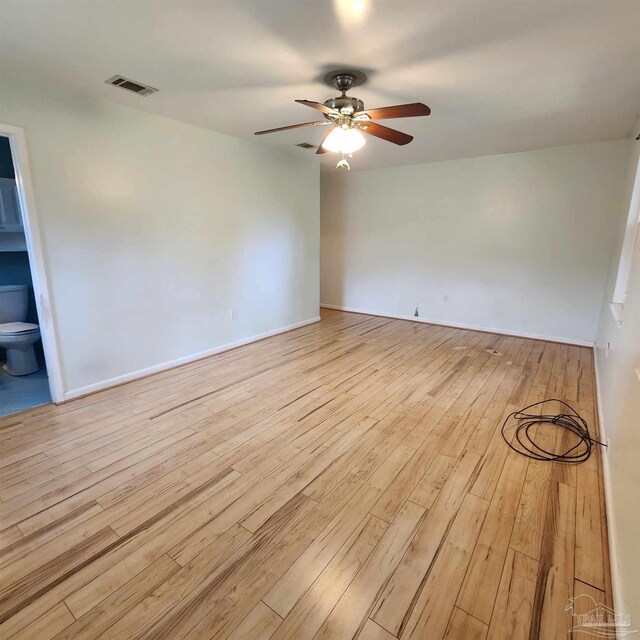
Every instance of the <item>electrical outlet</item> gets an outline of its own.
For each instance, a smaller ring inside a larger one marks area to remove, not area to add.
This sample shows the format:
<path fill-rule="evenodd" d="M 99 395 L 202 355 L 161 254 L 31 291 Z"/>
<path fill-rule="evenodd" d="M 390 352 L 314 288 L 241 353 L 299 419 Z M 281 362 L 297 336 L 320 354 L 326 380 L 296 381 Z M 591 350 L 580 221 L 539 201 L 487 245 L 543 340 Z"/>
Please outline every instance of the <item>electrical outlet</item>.
<path fill-rule="evenodd" d="M 237 313 L 236 309 L 231 309 L 229 312 L 230 321 L 231 320 L 236 320 L 237 318 Z"/>

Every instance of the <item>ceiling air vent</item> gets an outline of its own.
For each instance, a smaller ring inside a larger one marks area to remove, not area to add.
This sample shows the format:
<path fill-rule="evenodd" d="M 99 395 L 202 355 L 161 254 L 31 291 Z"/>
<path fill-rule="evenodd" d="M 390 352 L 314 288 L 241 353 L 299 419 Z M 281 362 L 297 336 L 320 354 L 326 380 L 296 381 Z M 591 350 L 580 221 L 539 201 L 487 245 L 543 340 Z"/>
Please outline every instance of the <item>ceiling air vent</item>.
<path fill-rule="evenodd" d="M 298 147 L 305 149 L 309 149 L 314 148 L 314 145 L 311 144 L 307 142 L 303 142 L 296 145 Z"/>
<path fill-rule="evenodd" d="M 116 75 L 107 80 L 106 83 L 122 88 L 142 96 L 147 96 L 158 91 L 157 89 L 126 78 L 120 75 Z"/>

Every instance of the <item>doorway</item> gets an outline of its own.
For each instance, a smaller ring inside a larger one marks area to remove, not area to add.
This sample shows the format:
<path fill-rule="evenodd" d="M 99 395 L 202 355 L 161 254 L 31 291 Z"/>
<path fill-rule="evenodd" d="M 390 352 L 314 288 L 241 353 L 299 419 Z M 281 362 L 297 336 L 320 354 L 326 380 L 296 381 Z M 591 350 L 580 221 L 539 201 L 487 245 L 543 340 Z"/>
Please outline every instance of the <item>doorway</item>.
<path fill-rule="evenodd" d="M 0 416 L 8 415 L 43 404 L 62 401 L 62 387 L 54 327 L 50 312 L 49 295 L 28 163 L 24 133 L 21 129 L 0 124 Z"/>

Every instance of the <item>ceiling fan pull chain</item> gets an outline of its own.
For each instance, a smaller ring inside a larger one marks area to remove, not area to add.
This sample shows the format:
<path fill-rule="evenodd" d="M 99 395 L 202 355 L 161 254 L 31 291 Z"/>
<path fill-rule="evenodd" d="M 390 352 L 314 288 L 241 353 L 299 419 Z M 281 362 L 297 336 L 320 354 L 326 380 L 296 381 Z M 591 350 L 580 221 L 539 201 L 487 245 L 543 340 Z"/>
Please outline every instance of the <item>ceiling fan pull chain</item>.
<path fill-rule="evenodd" d="M 348 162 L 345 157 L 345 152 L 341 153 L 342 157 L 342 158 L 336 165 L 336 169 L 345 169 L 350 172 L 350 166 Z"/>

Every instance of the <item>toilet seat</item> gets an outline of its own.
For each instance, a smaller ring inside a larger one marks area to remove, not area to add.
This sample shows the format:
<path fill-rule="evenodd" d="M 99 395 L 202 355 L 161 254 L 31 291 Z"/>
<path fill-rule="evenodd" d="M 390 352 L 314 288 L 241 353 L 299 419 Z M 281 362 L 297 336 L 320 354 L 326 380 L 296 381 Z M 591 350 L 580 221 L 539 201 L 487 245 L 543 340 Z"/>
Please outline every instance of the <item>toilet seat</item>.
<path fill-rule="evenodd" d="M 39 326 L 36 324 L 19 322 L 0 323 L 0 336 L 14 336 L 31 334 L 39 330 Z"/>

